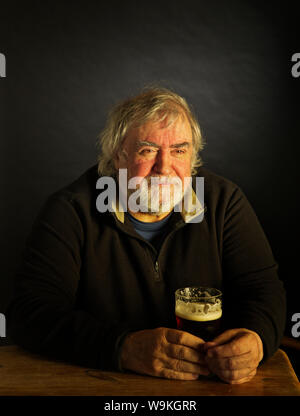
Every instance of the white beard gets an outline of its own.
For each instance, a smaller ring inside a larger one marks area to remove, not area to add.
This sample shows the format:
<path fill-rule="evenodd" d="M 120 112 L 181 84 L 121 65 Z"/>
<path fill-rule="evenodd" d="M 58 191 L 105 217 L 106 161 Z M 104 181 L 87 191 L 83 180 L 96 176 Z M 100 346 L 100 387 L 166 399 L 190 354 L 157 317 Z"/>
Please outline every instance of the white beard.
<path fill-rule="evenodd" d="M 151 176 L 143 179 L 136 191 L 128 191 L 132 194 L 134 192 L 138 192 L 139 204 L 138 204 L 140 212 L 146 212 L 150 215 L 159 215 L 163 213 L 169 212 L 183 199 L 183 185 L 181 179 L 178 177 L 155 176 L 155 177 Z M 136 211 L 136 207 L 131 205 L 129 199 L 129 209 L 132 211 Z"/>

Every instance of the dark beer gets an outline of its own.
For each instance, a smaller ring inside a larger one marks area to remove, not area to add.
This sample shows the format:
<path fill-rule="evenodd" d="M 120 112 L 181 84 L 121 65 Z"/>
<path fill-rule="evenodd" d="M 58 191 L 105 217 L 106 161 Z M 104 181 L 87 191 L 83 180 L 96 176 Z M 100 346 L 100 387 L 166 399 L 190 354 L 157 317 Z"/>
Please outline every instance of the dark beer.
<path fill-rule="evenodd" d="M 201 338 L 205 341 L 210 341 L 216 337 L 220 333 L 221 329 L 222 303 L 222 294 L 218 289 L 203 287 L 188 287 L 179 289 L 175 293 L 175 312 L 177 325 L 177 329 L 183 330 Z"/>
<path fill-rule="evenodd" d="M 177 313 L 176 314 L 177 329 L 179 329 L 190 333 L 198 337 L 199 337 L 205 341 L 210 341 L 214 338 L 220 333 L 221 321 L 221 312 L 218 318 L 205 320 L 195 320 L 189 319 L 192 317 L 185 316 L 184 318 Z"/>

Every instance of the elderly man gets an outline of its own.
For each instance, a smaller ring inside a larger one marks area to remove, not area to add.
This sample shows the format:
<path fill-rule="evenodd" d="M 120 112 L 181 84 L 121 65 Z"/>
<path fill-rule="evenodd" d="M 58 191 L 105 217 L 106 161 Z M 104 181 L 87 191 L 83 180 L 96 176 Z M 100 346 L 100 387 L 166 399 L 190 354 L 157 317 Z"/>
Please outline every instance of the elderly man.
<path fill-rule="evenodd" d="M 110 114 L 100 138 L 101 150 L 98 163 L 70 185 L 51 196 L 39 214 L 26 247 L 23 264 L 17 276 L 15 296 L 8 310 L 8 329 L 13 339 L 25 348 L 53 357 L 84 365 L 103 369 L 128 370 L 153 376 L 185 380 L 193 380 L 212 373 L 228 383 L 243 383 L 253 377 L 260 362 L 272 355 L 279 346 L 285 323 L 285 298 L 283 286 L 277 275 L 277 266 L 265 236 L 254 213 L 242 191 L 235 184 L 203 168 L 199 153 L 203 146 L 199 125 L 185 100 L 173 92 L 162 88 L 152 88 L 117 105 Z M 221 332 L 214 340 L 207 340 L 177 329 L 174 314 L 174 293 L 176 289 L 188 286 L 209 286 L 222 290 L 224 303 Z M 193 190 L 192 196 L 200 210 L 200 220 L 186 211 L 182 202 L 187 191 L 184 179 L 192 176 L 204 178 L 204 203 Z M 136 180 L 134 189 L 124 189 L 124 184 L 119 180 L 120 191 L 114 199 L 108 192 L 109 208 L 105 209 L 104 199 L 99 204 L 99 196 L 107 191 L 99 186 L 99 178 L 110 177 L 118 180 L 118 172 L 127 172 L 127 181 Z M 133 195 L 137 191 L 139 204 L 131 204 Z M 164 192 L 166 184 L 171 192 Z M 182 210 L 175 209 L 181 203 Z"/>

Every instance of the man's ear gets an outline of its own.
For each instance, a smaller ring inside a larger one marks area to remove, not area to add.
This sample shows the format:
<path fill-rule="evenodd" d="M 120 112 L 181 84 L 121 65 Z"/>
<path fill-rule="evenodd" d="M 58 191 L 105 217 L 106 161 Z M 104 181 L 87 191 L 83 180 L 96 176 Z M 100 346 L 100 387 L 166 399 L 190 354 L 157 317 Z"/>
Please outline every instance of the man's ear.
<path fill-rule="evenodd" d="M 116 169 L 120 169 L 123 162 L 127 160 L 127 153 L 124 149 L 120 149 L 116 154 L 113 159 L 114 166 Z"/>

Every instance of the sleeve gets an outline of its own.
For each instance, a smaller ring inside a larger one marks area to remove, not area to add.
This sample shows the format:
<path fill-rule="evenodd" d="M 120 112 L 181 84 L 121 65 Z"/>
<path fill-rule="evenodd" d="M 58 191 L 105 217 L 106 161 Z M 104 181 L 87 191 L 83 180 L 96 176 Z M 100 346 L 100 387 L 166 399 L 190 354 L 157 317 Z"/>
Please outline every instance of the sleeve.
<path fill-rule="evenodd" d="M 222 258 L 224 278 L 224 315 L 226 327 L 236 328 L 243 327 L 255 331 L 262 339 L 264 350 L 264 361 L 276 351 L 280 344 L 284 331 L 286 319 L 286 304 L 285 291 L 282 283 L 277 274 L 278 268 L 266 237 L 258 220 L 253 210 L 242 191 L 238 187 L 233 194 L 227 206 L 224 223 L 223 240 L 223 254 Z"/>
<path fill-rule="evenodd" d="M 58 195 L 49 198 L 35 222 L 24 251 L 23 262 L 16 276 L 14 296 L 6 312 L 8 334 L 12 340 L 24 348 L 47 356 L 51 358 L 59 359 L 88 367 L 115 370 L 119 370 L 118 355 L 120 344 L 128 330 L 125 325 L 118 323 L 101 322 L 93 316 L 77 307 L 80 284 L 81 255 L 85 238 L 82 223 L 71 197 Z"/>

